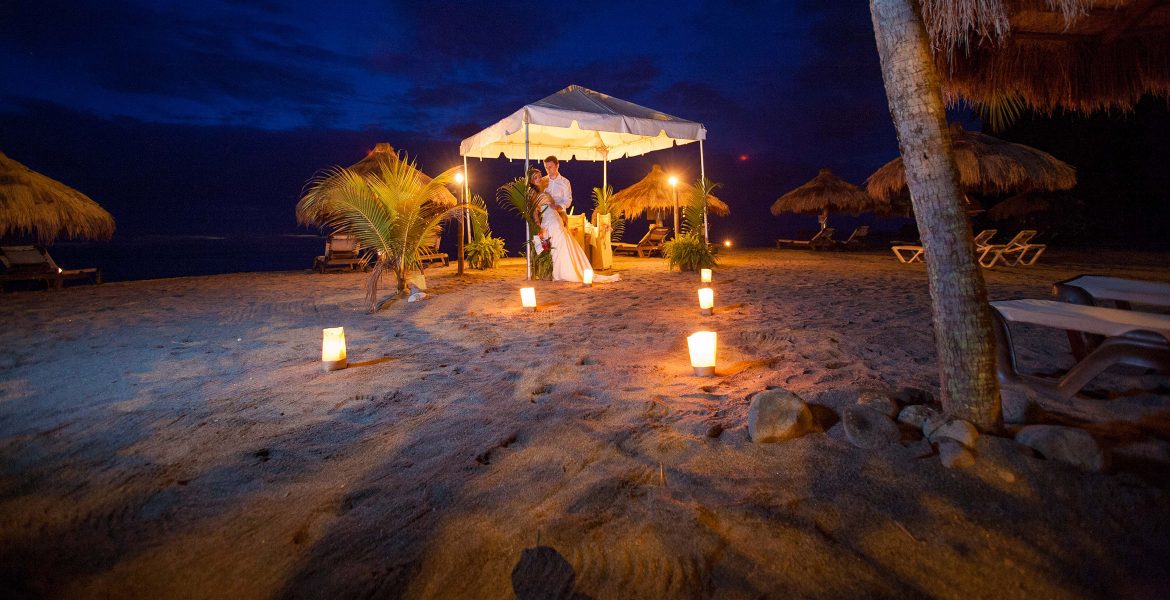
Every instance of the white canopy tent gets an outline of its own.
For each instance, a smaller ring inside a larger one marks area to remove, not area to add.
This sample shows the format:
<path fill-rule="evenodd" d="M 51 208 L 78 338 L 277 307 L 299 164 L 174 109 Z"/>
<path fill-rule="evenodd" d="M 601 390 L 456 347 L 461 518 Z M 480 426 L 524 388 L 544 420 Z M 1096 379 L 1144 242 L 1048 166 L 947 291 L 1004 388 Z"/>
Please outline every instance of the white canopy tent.
<path fill-rule="evenodd" d="M 702 148 L 707 132 L 702 124 L 676 117 L 576 85 L 570 85 L 565 89 L 524 107 L 493 125 L 462 141 L 460 151 L 466 172 L 467 157 L 523 159 L 526 173 L 531 159 L 555 156 L 560 160 L 603 161 L 603 187 L 608 185 L 607 165 L 610 159 L 639 156 L 654 151 L 694 142 L 699 142 L 700 176 L 705 177 Z M 707 221 L 704 213 L 704 239 L 707 234 Z"/>

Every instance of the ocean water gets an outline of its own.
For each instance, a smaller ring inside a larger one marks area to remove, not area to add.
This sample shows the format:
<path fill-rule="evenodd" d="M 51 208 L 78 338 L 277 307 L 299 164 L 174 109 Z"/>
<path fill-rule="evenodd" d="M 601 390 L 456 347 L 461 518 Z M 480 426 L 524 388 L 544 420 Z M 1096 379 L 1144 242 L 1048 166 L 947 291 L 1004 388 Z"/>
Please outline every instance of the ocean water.
<path fill-rule="evenodd" d="M 137 236 L 103 242 L 56 242 L 48 250 L 61 268 L 100 267 L 104 281 L 136 280 L 242 272 L 304 270 L 311 270 L 315 257 L 323 253 L 325 237 L 311 234 L 284 234 L 278 235 L 230 236 Z"/>

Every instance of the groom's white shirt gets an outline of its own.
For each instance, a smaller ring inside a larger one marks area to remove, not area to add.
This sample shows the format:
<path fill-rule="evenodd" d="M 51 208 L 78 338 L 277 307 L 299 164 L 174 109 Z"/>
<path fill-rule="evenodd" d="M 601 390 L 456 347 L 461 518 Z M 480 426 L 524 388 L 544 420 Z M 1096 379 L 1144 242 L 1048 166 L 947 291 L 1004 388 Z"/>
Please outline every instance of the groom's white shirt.
<path fill-rule="evenodd" d="M 570 181 L 562 175 L 559 175 L 555 178 L 550 177 L 545 191 L 550 195 L 557 204 L 567 211 L 572 202 L 572 195 Z"/>

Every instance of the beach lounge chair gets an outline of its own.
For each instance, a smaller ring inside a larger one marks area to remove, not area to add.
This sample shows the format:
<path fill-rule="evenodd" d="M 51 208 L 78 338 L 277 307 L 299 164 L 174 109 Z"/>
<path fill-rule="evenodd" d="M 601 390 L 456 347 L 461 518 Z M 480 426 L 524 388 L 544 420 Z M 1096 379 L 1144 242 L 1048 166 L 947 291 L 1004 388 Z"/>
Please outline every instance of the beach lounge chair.
<path fill-rule="evenodd" d="M 980 265 L 986 268 L 990 268 L 1001 262 L 1009 266 L 1032 266 L 1046 250 L 1046 244 L 1032 244 L 1031 240 L 1037 235 L 1037 230 L 1022 230 L 1006 244 L 988 244 L 976 249 L 980 252 L 979 261 Z"/>
<path fill-rule="evenodd" d="M 891 250 L 895 256 L 901 263 L 906 264 L 917 262 L 923 262 L 924 248 L 922 245 L 896 245 L 891 247 Z"/>
<path fill-rule="evenodd" d="M 100 284 L 102 280 L 100 270 L 96 268 L 66 269 L 59 267 L 44 247 L 35 245 L 0 246 L 0 284 L 19 281 L 43 281 L 49 288 L 61 288 L 66 280 L 88 278 L 92 277 L 95 284 Z"/>
<path fill-rule="evenodd" d="M 923 246 L 920 244 L 896 243 L 890 248 L 898 260 L 904 264 L 915 262 L 923 262 Z M 999 230 L 994 229 L 986 229 L 974 236 L 974 242 L 976 250 L 982 257 L 987 251 L 990 241 Z"/>
<path fill-rule="evenodd" d="M 1116 308 L 1131 309 L 1134 303 L 1162 308 L 1170 308 L 1170 283 L 1157 281 L 1138 280 L 1096 275 L 1079 275 L 1079 276 L 1055 283 L 1052 292 L 1062 301 L 1091 306 L 1104 306 L 1103 302 L 1112 302 Z"/>
<path fill-rule="evenodd" d="M 1165 315 L 1045 300 L 1028 299 L 991 302 L 997 340 L 998 374 L 1001 382 L 1022 383 L 1042 393 L 1065 400 L 1070 399 L 1096 376 L 1111 366 L 1122 364 L 1170 372 L 1170 315 Z M 1084 356 L 1058 381 L 1019 373 L 1009 323 L 1024 323 L 1101 336 L 1104 341 Z"/>
<path fill-rule="evenodd" d="M 449 259 L 447 254 L 440 251 L 441 231 L 436 231 L 420 251 L 419 258 L 420 263 L 424 265 L 436 262 L 440 262 L 444 267 L 449 265 Z"/>
<path fill-rule="evenodd" d="M 982 251 L 982 249 L 988 245 L 993 237 L 998 233 L 998 229 L 984 229 L 978 234 L 974 236 L 974 242 L 976 249 Z"/>
<path fill-rule="evenodd" d="M 1170 283 L 1128 279 L 1094 275 L 1082 275 L 1053 284 L 1053 293 L 1063 302 L 1089 306 L 1106 306 L 1111 302 L 1115 308 L 1130 310 L 1133 303 L 1161 308 L 1170 308 Z M 1067 332 L 1072 351 L 1075 357 L 1081 359 L 1104 341 L 1102 336 L 1071 330 Z"/>
<path fill-rule="evenodd" d="M 661 254 L 662 246 L 665 242 L 671 230 L 669 227 L 655 225 L 650 228 L 642 239 L 637 244 L 623 243 L 612 243 L 612 249 L 614 254 L 623 254 L 635 255 L 639 257 L 648 257 L 656 253 Z"/>
<path fill-rule="evenodd" d="M 776 239 L 776 248 L 792 247 L 801 248 L 809 248 L 815 250 L 830 248 L 835 244 L 832 239 L 835 229 L 831 227 L 826 227 L 817 232 L 813 237 L 808 240 L 782 239 Z"/>
<path fill-rule="evenodd" d="M 858 250 L 864 248 L 869 230 L 869 225 L 863 225 L 856 228 L 846 240 L 841 242 L 835 242 L 833 248 L 839 250 Z"/>
<path fill-rule="evenodd" d="M 325 243 L 324 255 L 316 257 L 313 268 L 321 274 L 331 270 L 358 269 L 364 267 L 366 261 L 361 255 L 359 244 L 354 236 L 345 234 L 334 234 L 329 236 Z"/>

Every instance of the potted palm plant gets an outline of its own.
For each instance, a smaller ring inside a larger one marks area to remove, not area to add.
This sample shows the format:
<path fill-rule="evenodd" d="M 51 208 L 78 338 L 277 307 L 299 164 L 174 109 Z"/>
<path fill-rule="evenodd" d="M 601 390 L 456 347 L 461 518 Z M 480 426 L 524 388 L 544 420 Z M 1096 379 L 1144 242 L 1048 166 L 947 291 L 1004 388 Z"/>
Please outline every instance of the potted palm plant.
<path fill-rule="evenodd" d="M 708 196 L 720 185 L 705 178 L 696 183 L 692 188 L 683 210 L 683 233 L 668 241 L 663 246 L 662 255 L 668 262 L 670 268 L 678 267 L 682 271 L 696 271 L 702 268 L 711 268 L 717 265 L 710 245 L 702 235 L 704 211 Z"/>
<path fill-rule="evenodd" d="M 470 221 L 472 241 L 464 248 L 470 268 L 480 270 L 494 268 L 499 259 L 507 255 L 504 244 L 504 240 L 493 236 L 489 225 L 485 202 L 481 196 L 475 194 L 468 203 L 480 211 L 472 213 Z"/>

